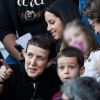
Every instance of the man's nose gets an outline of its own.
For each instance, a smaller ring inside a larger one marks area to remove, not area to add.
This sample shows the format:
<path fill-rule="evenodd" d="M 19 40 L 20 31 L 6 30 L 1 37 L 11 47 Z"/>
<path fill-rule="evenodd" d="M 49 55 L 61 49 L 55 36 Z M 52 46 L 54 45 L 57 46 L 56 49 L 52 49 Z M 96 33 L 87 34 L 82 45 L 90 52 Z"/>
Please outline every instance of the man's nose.
<path fill-rule="evenodd" d="M 34 56 L 31 60 L 31 64 L 34 65 L 36 64 L 36 57 Z"/>

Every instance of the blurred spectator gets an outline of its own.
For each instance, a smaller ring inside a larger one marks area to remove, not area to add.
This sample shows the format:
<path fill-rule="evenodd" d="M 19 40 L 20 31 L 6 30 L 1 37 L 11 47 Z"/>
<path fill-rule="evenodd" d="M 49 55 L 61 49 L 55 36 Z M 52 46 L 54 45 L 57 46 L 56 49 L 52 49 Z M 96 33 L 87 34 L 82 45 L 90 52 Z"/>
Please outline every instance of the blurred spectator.
<path fill-rule="evenodd" d="M 73 79 L 66 82 L 64 84 L 61 89 L 62 93 L 62 100 L 100 100 L 100 84 L 96 82 L 97 81 L 93 79 L 88 77 L 80 77 L 82 78 Z"/>
<path fill-rule="evenodd" d="M 90 25 L 96 32 L 97 33 L 99 33 L 100 31 L 100 10 L 99 12 L 100 6 L 100 0 L 88 0 L 90 1 L 86 4 L 88 5 L 85 5 L 84 9 L 84 13 L 88 18 Z"/>
<path fill-rule="evenodd" d="M 88 17 L 83 14 L 84 10 L 84 8 L 88 3 L 89 0 L 79 0 L 79 8 L 80 14 L 82 18 L 82 20 L 90 29 L 90 25 L 89 22 L 87 18 Z M 92 33 L 98 42 L 99 44 L 100 42 L 100 34 L 95 34 L 95 31 L 92 29 L 91 28 Z"/>

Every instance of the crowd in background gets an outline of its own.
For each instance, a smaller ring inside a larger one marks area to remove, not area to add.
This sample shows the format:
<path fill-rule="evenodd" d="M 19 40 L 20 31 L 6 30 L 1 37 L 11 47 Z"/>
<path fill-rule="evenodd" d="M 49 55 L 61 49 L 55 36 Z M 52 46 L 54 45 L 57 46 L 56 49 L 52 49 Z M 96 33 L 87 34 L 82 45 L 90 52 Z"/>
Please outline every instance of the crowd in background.
<path fill-rule="evenodd" d="M 0 100 L 100 100 L 100 33 L 100 10 L 99 12 L 100 6 L 100 0 L 0 0 L 0 40 L 3 44 L 9 53 L 9 55 L 5 60 L 0 51 Z M 28 40 L 24 40 L 24 45 L 28 45 L 24 48 L 19 44 L 16 43 L 16 40 L 27 34 L 29 32 L 32 37 Z"/>

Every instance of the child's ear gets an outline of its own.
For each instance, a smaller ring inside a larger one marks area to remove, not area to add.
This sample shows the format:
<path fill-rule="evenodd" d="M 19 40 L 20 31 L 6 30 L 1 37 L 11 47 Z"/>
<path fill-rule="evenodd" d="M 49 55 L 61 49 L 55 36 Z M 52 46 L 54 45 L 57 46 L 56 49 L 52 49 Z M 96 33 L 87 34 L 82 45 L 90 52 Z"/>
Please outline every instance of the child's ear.
<path fill-rule="evenodd" d="M 84 66 L 80 68 L 80 76 L 84 74 L 85 70 L 85 67 Z"/>
<path fill-rule="evenodd" d="M 26 51 L 23 49 L 22 52 L 23 57 L 25 58 Z"/>

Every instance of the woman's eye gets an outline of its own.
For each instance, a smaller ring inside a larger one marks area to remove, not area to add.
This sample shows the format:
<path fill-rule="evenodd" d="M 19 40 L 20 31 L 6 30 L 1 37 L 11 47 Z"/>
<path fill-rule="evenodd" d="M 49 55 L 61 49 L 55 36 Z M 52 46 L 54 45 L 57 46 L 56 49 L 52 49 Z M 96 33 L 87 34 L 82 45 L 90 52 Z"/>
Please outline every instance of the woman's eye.
<path fill-rule="evenodd" d="M 49 22 L 50 24 L 54 24 L 56 22 L 54 20 L 50 20 Z"/>

